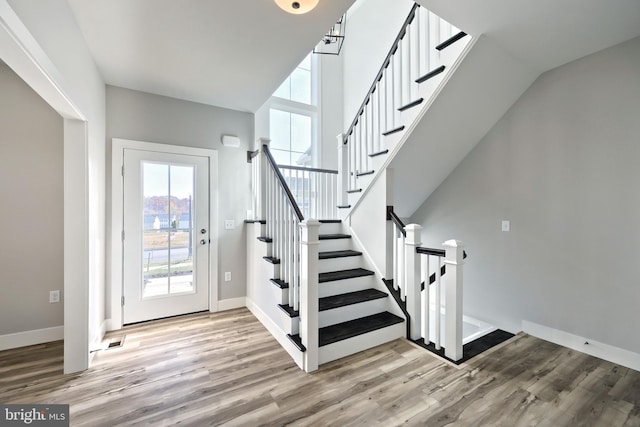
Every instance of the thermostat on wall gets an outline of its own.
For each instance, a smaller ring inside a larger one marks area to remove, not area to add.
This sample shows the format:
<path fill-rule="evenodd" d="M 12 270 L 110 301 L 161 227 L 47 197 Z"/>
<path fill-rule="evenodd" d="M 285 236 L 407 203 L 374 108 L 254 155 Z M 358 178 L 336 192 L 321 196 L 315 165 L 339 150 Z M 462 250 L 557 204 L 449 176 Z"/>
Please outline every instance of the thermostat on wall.
<path fill-rule="evenodd" d="M 236 148 L 240 146 L 240 140 L 237 136 L 229 135 L 222 135 L 222 142 L 223 146 L 228 147 L 232 147 Z"/>

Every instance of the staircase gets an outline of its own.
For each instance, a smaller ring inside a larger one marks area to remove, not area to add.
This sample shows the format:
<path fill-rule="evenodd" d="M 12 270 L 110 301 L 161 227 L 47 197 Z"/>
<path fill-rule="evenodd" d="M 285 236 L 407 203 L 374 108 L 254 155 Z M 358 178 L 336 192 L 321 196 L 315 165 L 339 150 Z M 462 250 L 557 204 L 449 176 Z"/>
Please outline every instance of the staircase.
<path fill-rule="evenodd" d="M 248 153 L 248 162 L 252 164 L 252 215 L 256 220 L 248 221 L 247 306 L 279 342 L 301 369 L 313 372 L 319 365 L 401 337 L 433 344 L 440 351 L 442 321 L 444 354 L 453 361 L 462 359 L 462 270 L 464 254 L 462 243 L 452 239 L 443 244 L 445 249 L 421 248 L 421 226 L 413 224 L 406 226 L 391 212 L 395 225 L 391 228 L 369 221 L 367 211 L 384 212 L 390 205 L 380 197 L 380 187 L 367 198 L 377 179 L 397 175 L 386 171 L 389 165 L 411 152 L 411 160 L 423 162 L 409 170 L 397 163 L 400 178 L 425 171 L 428 181 L 416 181 L 429 190 L 456 166 L 479 139 L 478 133 L 493 124 L 530 82 L 525 77 L 508 80 L 500 87 L 498 72 L 492 74 L 491 84 L 478 85 L 476 72 L 508 63 L 499 52 L 471 37 L 415 4 L 404 24 L 350 127 L 339 139 L 339 171 L 278 167 L 270 153 L 268 140 L 260 140 L 257 150 Z M 357 226 L 369 233 L 385 228 L 386 264 L 393 258 L 393 267 L 376 265 L 352 234 L 356 230 L 351 227 L 357 219 Z M 475 100 L 494 95 L 497 101 L 479 113 L 477 105 L 449 105 L 461 95 L 444 97 L 450 102 L 441 102 L 443 92 L 467 90 L 471 82 L 486 92 L 486 97 L 475 95 Z M 480 120 L 433 122 L 444 106 L 449 114 L 458 110 L 465 114 L 474 113 Z M 425 122 L 436 135 L 446 129 L 447 137 L 423 140 Z M 423 287 L 425 281 L 433 284 L 434 297 L 430 300 L 429 286 Z M 430 316 L 436 332 L 430 336 Z M 318 191 L 320 182 L 332 182 Z M 428 195 L 419 194 L 420 203 Z M 426 167 L 424 152 L 430 162 Z"/>
<path fill-rule="evenodd" d="M 353 242 L 350 235 L 343 233 L 341 220 L 324 220 L 320 223 L 319 273 L 318 277 L 319 289 L 319 364 L 325 363 L 386 342 L 404 336 L 404 318 L 390 312 L 390 302 L 388 293 L 381 290 L 374 272 L 366 268 L 361 251 L 353 250 Z M 288 318 L 294 331 L 299 319 L 299 313 L 285 304 L 278 305 Z M 306 351 L 297 332 L 287 335 L 301 351 Z"/>

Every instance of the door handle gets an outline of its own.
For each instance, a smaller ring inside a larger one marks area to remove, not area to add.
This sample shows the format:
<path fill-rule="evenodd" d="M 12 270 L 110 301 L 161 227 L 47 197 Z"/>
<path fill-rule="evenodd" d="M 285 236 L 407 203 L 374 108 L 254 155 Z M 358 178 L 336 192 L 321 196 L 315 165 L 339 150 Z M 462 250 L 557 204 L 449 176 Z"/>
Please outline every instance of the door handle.
<path fill-rule="evenodd" d="M 203 240 L 200 240 L 200 244 L 203 245 L 205 245 L 207 243 L 205 239 L 201 239 Z"/>

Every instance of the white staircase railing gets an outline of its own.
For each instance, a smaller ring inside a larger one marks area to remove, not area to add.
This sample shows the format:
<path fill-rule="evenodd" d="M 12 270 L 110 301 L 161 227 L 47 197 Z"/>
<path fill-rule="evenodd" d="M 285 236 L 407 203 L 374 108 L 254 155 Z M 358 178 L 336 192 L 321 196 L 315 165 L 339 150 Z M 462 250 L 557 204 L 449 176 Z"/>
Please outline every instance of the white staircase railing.
<path fill-rule="evenodd" d="M 309 372 L 317 369 L 318 364 L 318 232 L 320 223 L 316 220 L 306 220 L 289 188 L 287 181 L 280 170 L 269 150 L 269 139 L 262 138 L 258 140 L 260 147 L 257 151 L 249 152 L 247 158 L 251 164 L 252 186 L 252 217 L 264 223 L 264 240 L 270 244 L 265 258 L 274 265 L 275 279 L 288 287 L 286 303 L 292 310 L 299 312 L 300 326 L 299 333 L 304 350 L 304 369 Z"/>
<path fill-rule="evenodd" d="M 284 177 L 293 196 L 301 210 L 304 217 L 319 219 L 338 219 L 337 204 L 338 199 L 337 192 L 337 188 L 338 170 L 332 170 L 292 166 L 279 165 L 279 169 Z"/>
<path fill-rule="evenodd" d="M 404 225 L 391 209 L 388 214 L 394 225 L 394 232 L 392 248 L 393 254 L 393 287 L 405 304 L 409 317 L 409 338 L 413 340 L 424 339 L 425 344 L 432 342 L 438 351 L 444 346 L 445 356 L 454 361 L 460 360 L 463 356 L 462 275 L 463 259 L 466 255 L 460 241 L 450 240 L 443 243 L 444 249 L 434 249 L 421 247 L 421 226 L 416 224 Z M 441 336 L 442 321 L 444 320 L 444 340 Z M 434 331 L 431 335 L 431 318 L 433 318 Z M 433 287 L 433 300 L 431 300 L 430 287 Z M 444 307 L 444 319 L 442 313 Z"/>
<path fill-rule="evenodd" d="M 389 136 L 404 130 L 410 123 L 402 123 L 401 118 L 402 112 L 422 103 L 423 99 L 418 97 L 420 84 L 443 72 L 445 67 L 442 63 L 441 50 L 466 34 L 416 3 L 412 8 L 362 104 L 348 129 L 338 138 L 345 147 L 339 147 L 339 205 L 348 206 L 347 190 L 358 188 L 358 177 L 373 174 L 372 165 L 372 158 L 386 153 L 389 148 L 384 140 Z"/>

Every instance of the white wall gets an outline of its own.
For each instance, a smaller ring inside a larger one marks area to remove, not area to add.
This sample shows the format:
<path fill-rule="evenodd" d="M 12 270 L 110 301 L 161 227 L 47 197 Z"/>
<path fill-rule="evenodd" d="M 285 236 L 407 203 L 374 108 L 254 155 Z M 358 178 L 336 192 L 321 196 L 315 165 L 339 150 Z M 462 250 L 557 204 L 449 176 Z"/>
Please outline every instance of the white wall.
<path fill-rule="evenodd" d="M 56 76 L 55 85 L 67 100 L 77 108 L 86 120 L 86 125 L 78 126 L 65 119 L 65 175 L 75 172 L 77 185 L 68 187 L 65 179 L 65 223 L 73 224 L 74 230 L 65 230 L 65 289 L 72 291 L 68 298 L 76 298 L 79 304 L 73 304 L 73 310 L 65 309 L 65 373 L 88 367 L 88 343 L 100 339 L 101 328 L 104 317 L 105 232 L 104 203 L 105 190 L 104 83 L 85 44 L 84 40 L 66 0 L 8 0 L 8 4 L 15 12 L 46 57 L 46 71 Z M 69 206 L 81 206 L 79 210 L 70 211 Z M 87 352 L 83 355 L 77 350 L 82 346 Z"/>
<path fill-rule="evenodd" d="M 640 353 L 640 337 L 632 331 L 640 322 L 637 256 L 640 251 L 640 200 L 638 196 L 640 153 L 640 39 L 634 39 L 550 71 L 540 76 L 536 81 L 416 212 L 411 220 L 422 225 L 424 246 L 439 247 L 444 240 L 454 238 L 463 241 L 469 254 L 465 267 L 464 302 L 465 313 L 514 332 L 519 331 L 524 320 Z M 511 232 L 500 232 L 502 219 L 511 220 Z"/>
<path fill-rule="evenodd" d="M 320 134 L 320 154 L 321 162 L 318 166 L 325 169 L 338 170 L 338 163 L 337 136 L 343 132 L 343 85 L 342 60 L 341 56 L 329 55 L 318 55 L 320 60 L 321 92 L 321 101 L 319 115 L 321 121 Z"/>
<path fill-rule="evenodd" d="M 220 300 L 242 297 L 246 296 L 246 247 L 244 222 L 249 205 L 250 171 L 245 154 L 254 144 L 254 114 L 230 110 L 111 86 L 107 86 L 107 152 L 111 154 L 111 138 L 117 138 L 219 150 L 219 168 L 218 172 L 219 186 L 218 200 L 220 221 L 211 228 L 217 227 L 219 235 L 218 294 Z M 221 134 L 237 135 L 242 142 L 239 148 L 222 147 Z M 224 230 L 224 220 L 235 220 L 235 229 Z M 224 282 L 224 272 L 232 272 L 232 281 Z M 108 200 L 109 212 L 111 208 Z M 110 156 L 108 160 L 110 169 Z"/>
<path fill-rule="evenodd" d="M 2 227 L 3 250 L 0 259 L 0 293 L 0 335 L 63 326 L 63 303 L 49 304 L 49 290 L 63 290 L 63 121 L 59 114 L 54 110 L 6 65 L 0 62 L 0 174 L 0 223 Z"/>
<path fill-rule="evenodd" d="M 359 0 L 350 10 L 347 18 L 346 35 L 341 57 L 343 58 L 343 86 L 344 90 L 343 131 L 350 125 L 372 84 L 375 77 L 379 70 L 414 2 L 407 0 Z"/>

